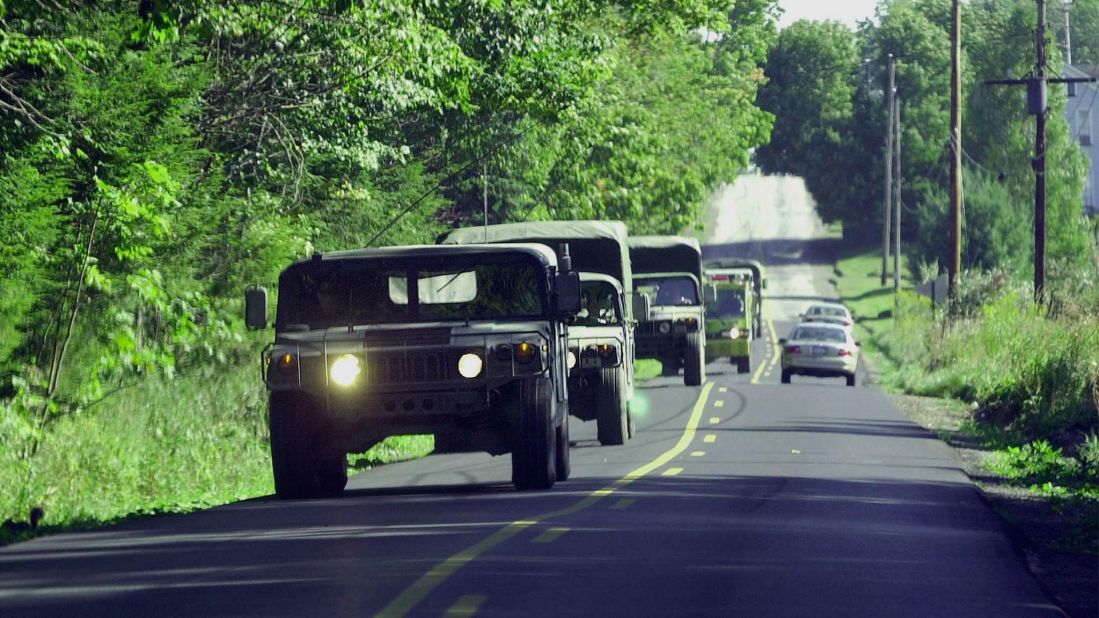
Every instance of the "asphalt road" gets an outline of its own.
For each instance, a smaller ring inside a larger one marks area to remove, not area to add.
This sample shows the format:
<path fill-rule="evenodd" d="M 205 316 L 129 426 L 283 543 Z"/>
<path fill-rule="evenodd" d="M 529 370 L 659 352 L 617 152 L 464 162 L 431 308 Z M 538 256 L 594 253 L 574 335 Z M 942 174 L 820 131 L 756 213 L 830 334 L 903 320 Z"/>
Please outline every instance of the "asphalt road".
<path fill-rule="evenodd" d="M 0 550 L 0 616 L 28 615 L 432 615 L 1009 616 L 1062 615 L 1028 571 L 1001 520 L 985 505 L 945 445 L 901 415 L 877 389 L 844 387 L 843 381 L 794 377 L 794 384 L 778 385 L 774 341 L 794 324 L 787 318 L 812 297 L 828 295 L 825 244 L 809 238 L 719 243 L 706 250 L 730 253 L 760 250 L 769 261 L 771 316 L 765 337 L 755 343 L 752 373 L 738 376 L 727 362 L 713 363 L 704 387 L 684 387 L 681 378 L 659 378 L 645 384 L 634 403 L 640 433 L 623 447 L 598 447 L 593 423 L 573 422 L 573 478 L 546 492 L 517 492 L 511 488 L 509 459 L 477 455 L 444 455 L 380 468 L 355 476 L 339 499 L 285 502 L 265 497 L 192 514 L 148 518 L 96 531 L 46 537 Z"/>

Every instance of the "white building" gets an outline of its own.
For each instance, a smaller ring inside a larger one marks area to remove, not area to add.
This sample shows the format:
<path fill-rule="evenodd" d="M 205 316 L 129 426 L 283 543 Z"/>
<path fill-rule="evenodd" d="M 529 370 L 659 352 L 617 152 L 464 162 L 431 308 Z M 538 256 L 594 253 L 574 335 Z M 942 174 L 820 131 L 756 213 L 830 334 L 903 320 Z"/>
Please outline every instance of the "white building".
<path fill-rule="evenodd" d="M 1065 117 L 1073 137 L 1080 146 L 1089 160 L 1089 169 L 1083 197 L 1083 206 L 1086 213 L 1099 216 L 1099 158 L 1099 82 L 1068 84 L 1068 102 L 1065 108 Z M 1081 78 L 1094 77 L 1099 75 L 1099 67 L 1078 65 L 1064 68 L 1064 77 Z"/>

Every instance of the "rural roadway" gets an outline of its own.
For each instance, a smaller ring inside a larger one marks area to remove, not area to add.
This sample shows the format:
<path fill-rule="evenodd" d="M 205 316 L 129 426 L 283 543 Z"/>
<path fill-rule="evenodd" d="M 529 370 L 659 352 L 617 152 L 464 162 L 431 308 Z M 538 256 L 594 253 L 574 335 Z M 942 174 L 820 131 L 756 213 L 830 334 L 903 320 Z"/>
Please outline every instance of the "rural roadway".
<path fill-rule="evenodd" d="M 187 515 L 147 518 L 104 529 L 37 539 L 0 550 L 0 616 L 147 615 L 368 616 L 372 615 L 811 616 L 1052 616 L 1063 615 L 1031 575 L 1000 519 L 985 505 L 947 447 L 901 414 L 873 387 L 847 388 L 842 381 L 801 378 L 780 386 L 774 342 L 793 326 L 792 318 L 813 298 L 830 297 L 828 247 L 803 188 L 796 179 L 748 177 L 714 195 L 707 226 L 707 255 L 762 255 L 768 265 L 767 329 L 755 346 L 752 373 L 738 376 L 726 362 L 712 364 L 704 387 L 685 387 L 680 379 L 665 376 L 643 384 L 633 404 L 640 432 L 623 447 L 599 447 L 593 424 L 573 422 L 573 477 L 546 492 L 512 490 L 508 457 L 445 455 L 383 467 L 354 476 L 345 495 L 335 499 L 284 502 L 267 496 Z"/>

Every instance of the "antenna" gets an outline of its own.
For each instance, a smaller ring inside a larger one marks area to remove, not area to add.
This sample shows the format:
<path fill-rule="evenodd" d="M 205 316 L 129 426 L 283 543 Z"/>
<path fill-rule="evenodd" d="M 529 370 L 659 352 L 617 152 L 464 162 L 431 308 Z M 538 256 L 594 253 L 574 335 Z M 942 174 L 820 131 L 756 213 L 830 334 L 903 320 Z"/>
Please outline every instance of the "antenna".
<path fill-rule="evenodd" d="M 563 243 L 559 245 L 559 267 L 561 271 L 572 271 L 572 262 L 568 243 Z"/>

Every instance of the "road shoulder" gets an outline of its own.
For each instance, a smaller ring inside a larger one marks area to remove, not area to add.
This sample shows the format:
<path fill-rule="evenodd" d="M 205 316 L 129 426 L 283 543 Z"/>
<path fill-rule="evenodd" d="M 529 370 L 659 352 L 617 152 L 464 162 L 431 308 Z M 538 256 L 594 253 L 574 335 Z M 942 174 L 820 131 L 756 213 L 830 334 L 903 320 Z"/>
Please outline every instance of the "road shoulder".
<path fill-rule="evenodd" d="M 964 431 L 964 424 L 970 417 L 970 410 L 961 402 L 935 398 L 889 393 L 894 405 L 912 420 L 935 434 L 953 449 L 956 458 L 966 473 L 974 482 L 986 503 L 1004 519 L 1018 548 L 1025 554 L 1031 572 L 1071 617 L 1093 617 L 1099 615 L 1099 559 L 1095 555 L 1063 550 L 1065 546 L 1081 540 L 1076 538 L 1082 525 L 1084 512 L 1055 507 L 1050 501 L 1023 488 L 1011 485 L 989 471 L 985 465 L 992 453 L 982 446 L 980 440 Z"/>

